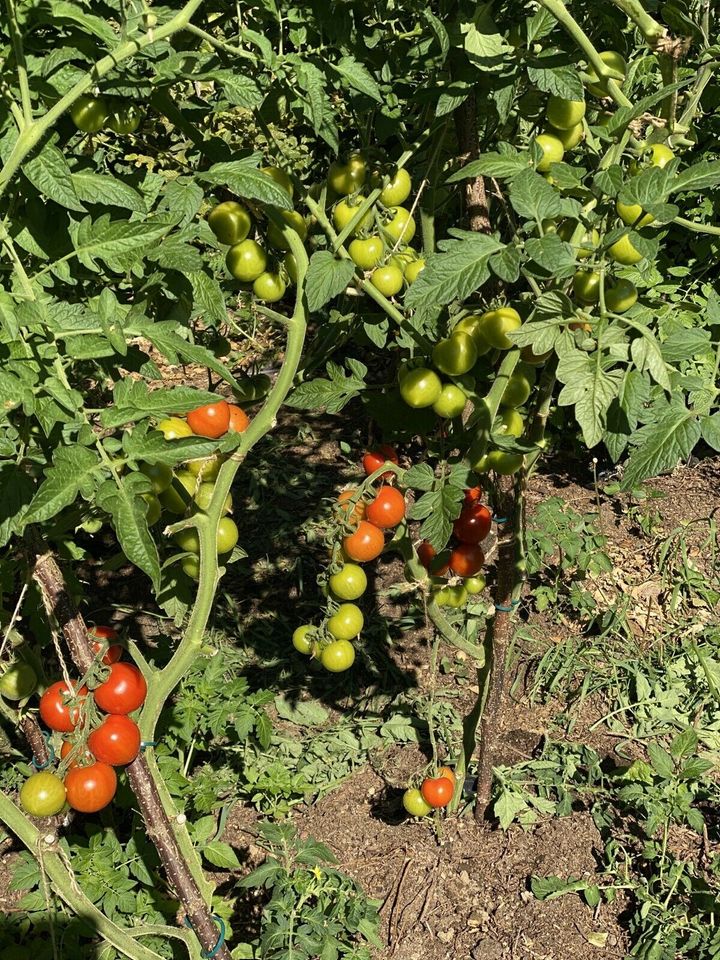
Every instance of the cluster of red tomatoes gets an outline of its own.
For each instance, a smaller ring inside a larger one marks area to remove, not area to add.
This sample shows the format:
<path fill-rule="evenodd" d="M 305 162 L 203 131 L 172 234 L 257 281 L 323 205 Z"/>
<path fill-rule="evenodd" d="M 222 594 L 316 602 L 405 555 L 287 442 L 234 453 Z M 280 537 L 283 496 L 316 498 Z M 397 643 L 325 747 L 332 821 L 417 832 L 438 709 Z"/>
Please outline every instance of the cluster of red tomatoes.
<path fill-rule="evenodd" d="M 215 481 L 223 460 L 220 454 L 210 457 L 190 460 L 179 470 L 174 471 L 164 463 L 144 464 L 141 469 L 152 483 L 153 491 L 143 496 L 148 502 L 147 521 L 150 526 L 159 520 L 163 510 L 177 517 L 194 510 L 201 511 L 208 509 L 214 490 Z M 229 432 L 243 433 L 251 421 L 241 407 L 223 400 L 219 400 L 190 412 L 185 419 L 171 416 L 156 425 L 168 441 L 191 436 L 198 436 L 217 439 Z M 184 572 L 195 580 L 199 574 L 199 539 L 196 531 L 190 528 L 174 534 L 175 543 L 188 555 L 181 560 Z M 230 553 L 237 543 L 239 534 L 236 523 L 228 516 L 223 516 L 218 524 L 217 549 L 219 555 Z M 226 514 L 232 510 L 232 497 L 228 495 L 224 508 Z"/>
<path fill-rule="evenodd" d="M 446 807 L 451 801 L 455 791 L 456 779 L 454 771 L 449 766 L 444 766 L 439 769 L 437 777 L 426 777 L 422 782 L 420 788 L 409 788 L 404 792 L 402 800 L 404 808 L 411 816 L 418 817 L 426 816 L 434 809 L 440 809 Z"/>
<path fill-rule="evenodd" d="M 351 641 L 359 636 L 364 624 L 363 612 L 353 601 L 359 599 L 367 589 L 367 576 L 360 565 L 378 557 L 384 548 L 386 531 L 393 530 L 404 520 L 406 507 L 404 494 L 395 486 L 382 482 L 378 489 L 364 496 L 357 487 L 341 491 L 337 503 L 337 516 L 341 531 L 341 546 L 338 557 L 330 567 L 328 581 L 328 607 L 322 625 L 305 624 L 295 629 L 292 639 L 295 649 L 304 654 L 317 657 L 325 668 L 332 672 L 341 672 L 350 668 L 355 661 L 355 650 Z M 391 447 L 384 445 L 364 455 L 363 466 L 367 477 L 387 462 L 398 464 L 397 452 Z M 395 477 L 391 470 L 381 475 L 381 482 Z"/>
<path fill-rule="evenodd" d="M 58 773 L 43 770 L 29 777 L 20 790 L 20 803 L 28 814 L 39 817 L 56 815 L 67 805 L 83 813 L 97 812 L 109 804 L 118 789 L 115 767 L 128 765 L 136 758 L 141 746 L 140 729 L 129 715 L 141 707 L 147 695 L 147 682 L 134 664 L 121 661 L 122 647 L 114 642 L 119 636 L 111 627 L 96 627 L 89 631 L 92 647 L 98 659 L 107 669 L 103 680 L 90 692 L 86 685 L 72 684 L 70 690 L 63 680 L 51 684 L 41 696 L 39 710 L 42 721 L 52 731 L 65 735 L 61 745 Z"/>

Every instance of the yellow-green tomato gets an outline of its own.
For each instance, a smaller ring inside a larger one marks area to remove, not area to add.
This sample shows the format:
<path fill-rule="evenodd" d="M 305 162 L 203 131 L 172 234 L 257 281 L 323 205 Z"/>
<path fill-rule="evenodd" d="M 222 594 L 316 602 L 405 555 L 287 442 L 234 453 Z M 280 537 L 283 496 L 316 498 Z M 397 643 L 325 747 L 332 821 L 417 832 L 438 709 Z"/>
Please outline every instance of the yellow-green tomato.
<path fill-rule="evenodd" d="M 385 250 L 385 244 L 380 236 L 375 235 L 364 239 L 356 238 L 352 240 L 348 247 L 348 251 L 354 263 L 362 270 L 371 270 L 379 264 L 383 257 Z"/>
<path fill-rule="evenodd" d="M 208 511 L 215 489 L 214 483 L 210 482 L 203 482 L 196 486 L 194 493 L 194 500 L 197 507 L 200 511 Z M 223 505 L 223 513 L 229 513 L 232 509 L 232 495 L 228 493 Z"/>
<path fill-rule="evenodd" d="M 217 530 L 216 541 L 217 551 L 220 555 L 229 553 L 236 547 L 239 537 L 239 529 L 231 517 L 223 516 L 219 521 Z"/>
<path fill-rule="evenodd" d="M 546 113 L 547 121 L 559 130 L 567 130 L 581 123 L 586 111 L 586 105 L 584 100 L 570 100 L 554 95 L 549 98 Z"/>
<path fill-rule="evenodd" d="M 91 133 L 99 132 L 103 127 L 108 117 L 108 105 L 104 98 L 85 95 L 79 97 L 71 107 L 70 112 L 73 121 L 78 129 L 84 132 Z"/>
<path fill-rule="evenodd" d="M 442 391 L 442 383 L 438 375 L 428 368 L 420 367 L 405 372 L 400 382 L 400 392 L 403 399 L 409 406 L 418 409 L 432 406 L 438 399 Z"/>
<path fill-rule="evenodd" d="M 460 376 L 472 369 L 478 358 L 477 350 L 473 338 L 467 333 L 460 331 L 454 331 L 451 337 L 438 342 L 433 349 L 432 358 L 434 365 L 443 372 L 451 376 Z"/>
<path fill-rule="evenodd" d="M 604 51 L 599 54 L 600 58 L 603 62 L 614 74 L 613 79 L 615 79 L 621 88 L 627 72 L 627 64 L 623 56 L 616 51 Z M 606 79 L 600 79 L 594 68 L 589 66 L 587 72 L 588 80 L 586 84 L 588 91 L 601 98 L 607 96 L 607 84 Z"/>
<path fill-rule="evenodd" d="M 146 493 L 141 495 L 148 505 L 146 515 L 146 522 L 148 526 L 153 526 L 159 521 L 161 514 L 161 505 L 158 497 L 152 494 Z"/>
<path fill-rule="evenodd" d="M 341 232 L 348 226 L 359 211 L 360 204 L 351 204 L 347 200 L 343 199 L 336 204 L 333 211 L 333 221 L 337 231 Z M 351 232 L 356 235 L 362 230 L 371 227 L 373 218 L 372 211 L 368 210 L 355 225 Z"/>
<path fill-rule="evenodd" d="M 402 290 L 404 280 L 402 271 L 398 266 L 391 264 L 374 268 L 369 280 L 375 288 L 386 297 L 393 297 Z"/>
<path fill-rule="evenodd" d="M 116 133 L 122 135 L 127 135 L 136 132 L 142 122 L 143 114 L 141 110 L 133 104 L 116 108 L 109 115 L 107 119 L 107 127 Z"/>
<path fill-rule="evenodd" d="M 31 665 L 23 661 L 15 661 L 9 665 L 0 677 L 0 694 L 7 699 L 15 701 L 24 699 L 32 694 L 37 685 L 37 674 Z"/>
<path fill-rule="evenodd" d="M 423 817 L 428 815 L 433 809 L 424 799 L 419 789 L 413 788 L 408 788 L 403 795 L 402 801 L 404 809 L 410 816 L 417 817 Z"/>
<path fill-rule="evenodd" d="M 638 291 L 634 284 L 629 280 L 622 278 L 616 281 L 613 285 L 606 289 L 605 294 L 605 302 L 607 309 L 611 312 L 618 314 L 624 313 L 632 307 L 638 300 Z"/>
<path fill-rule="evenodd" d="M 179 471 L 175 476 L 170 487 L 161 494 L 159 498 L 163 508 L 174 514 L 184 514 L 191 501 L 196 488 L 197 478 L 188 471 Z"/>
<path fill-rule="evenodd" d="M 57 775 L 48 771 L 41 771 L 29 777 L 22 786 L 19 796 L 20 804 L 27 814 L 34 817 L 45 817 L 52 816 L 60 812 L 65 805 L 66 795 L 64 783 Z"/>
<path fill-rule="evenodd" d="M 301 240 L 305 240 L 307 236 L 307 225 L 301 213 L 295 210 L 282 210 L 281 215 L 286 224 L 297 233 Z M 267 236 L 268 243 L 279 250 L 286 251 L 290 250 L 290 245 L 283 235 L 282 230 L 274 222 L 270 222 L 268 227 Z"/>
<path fill-rule="evenodd" d="M 501 412 L 499 419 L 499 432 L 518 438 L 521 436 L 524 430 L 524 418 L 514 409 L 510 407 Z"/>
<path fill-rule="evenodd" d="M 294 190 L 291 177 L 283 170 L 275 166 L 261 167 L 262 172 L 279 184 L 292 200 Z"/>
<path fill-rule="evenodd" d="M 628 204 L 618 201 L 616 205 L 617 212 L 623 222 L 627 225 L 633 225 L 638 229 L 648 225 L 654 221 L 654 215 L 647 213 L 643 214 L 643 207 L 639 204 Z"/>
<path fill-rule="evenodd" d="M 367 171 L 365 158 L 357 153 L 350 156 L 346 164 L 336 161 L 331 164 L 328 175 L 328 184 L 338 194 L 348 195 L 357 191 L 364 185 Z"/>
<path fill-rule="evenodd" d="M 496 349 L 507 350 L 514 345 L 507 335 L 521 327 L 522 321 L 518 312 L 513 307 L 501 307 L 482 314 L 482 324 L 481 328 L 482 334 L 490 345 Z"/>
<path fill-rule="evenodd" d="M 171 417 L 161 420 L 157 425 L 157 429 L 163 433 L 165 439 L 169 441 L 186 437 L 193 435 L 193 431 L 184 419 L 177 417 Z"/>
<path fill-rule="evenodd" d="M 426 263 L 424 259 L 420 258 L 407 264 L 404 271 L 405 280 L 410 284 L 414 283 L 420 273 L 424 270 Z"/>
<path fill-rule="evenodd" d="M 483 331 L 485 322 L 484 316 L 476 315 L 469 315 L 460 320 L 453 329 L 453 334 L 463 332 L 471 336 L 475 344 L 478 356 L 481 356 L 487 353 L 492 349 L 492 345 L 485 336 Z"/>
<path fill-rule="evenodd" d="M 229 248 L 226 257 L 226 265 L 229 272 L 236 280 L 247 283 L 255 281 L 267 268 L 267 255 L 264 249 L 255 240 L 247 239 Z"/>
<path fill-rule="evenodd" d="M 200 566 L 199 557 L 195 555 L 184 557 L 181 563 L 181 567 L 184 573 L 190 578 L 196 581 L 199 581 L 200 571 Z"/>
<path fill-rule="evenodd" d="M 391 219 L 384 224 L 384 229 L 391 238 L 394 244 L 401 241 L 406 244 L 410 244 L 416 233 L 416 224 L 409 210 L 401 206 L 394 206 L 389 208 Z"/>
<path fill-rule="evenodd" d="M 527 400 L 532 389 L 532 381 L 529 375 L 522 371 L 516 369 L 509 378 L 502 395 L 501 400 L 501 405 L 507 407 L 513 407 L 522 406 Z"/>
<path fill-rule="evenodd" d="M 194 554 L 199 555 L 200 549 L 199 537 L 196 528 L 186 528 L 174 534 L 173 538 L 182 551 Z"/>
<path fill-rule="evenodd" d="M 253 281 L 253 292 L 258 299 L 270 303 L 277 302 L 284 296 L 286 289 L 286 282 L 280 273 L 276 273 L 264 271 Z"/>
<path fill-rule="evenodd" d="M 435 413 L 442 418 L 447 419 L 451 419 L 459 416 L 463 413 L 467 400 L 467 396 L 461 388 L 453 384 L 445 384 L 442 389 L 441 394 L 432 406 Z"/>
<path fill-rule="evenodd" d="M 662 169 L 672 160 L 676 157 L 671 148 L 662 143 L 655 143 L 650 145 L 645 144 L 641 149 L 640 157 L 640 161 L 632 161 L 629 168 L 631 175 L 636 175 L 644 166 L 656 166 Z"/>
<path fill-rule="evenodd" d="M 473 470 L 479 473 L 488 472 L 492 470 L 501 475 L 511 475 L 517 472 L 522 466 L 524 458 L 523 454 L 515 454 L 504 452 L 497 449 L 486 454 L 477 461 L 473 466 Z"/>
<path fill-rule="evenodd" d="M 329 586 L 334 596 L 341 600 L 348 601 L 355 600 L 363 595 L 367 587 L 367 576 L 360 565 L 350 562 L 346 562 L 339 571 L 329 577 Z"/>
<path fill-rule="evenodd" d="M 153 494 L 160 494 L 169 488 L 173 479 L 173 473 L 171 468 L 167 464 L 161 463 L 143 463 L 139 470 L 151 481 Z"/>
<path fill-rule="evenodd" d="M 571 150 L 581 142 L 584 136 L 584 127 L 581 122 L 575 125 L 563 130 L 550 126 L 543 132 L 558 139 L 562 144 L 565 151 Z"/>
<path fill-rule="evenodd" d="M 298 626 L 294 631 L 292 637 L 292 642 L 293 646 L 296 650 L 304 655 L 311 655 L 313 647 L 313 636 L 315 632 L 315 628 L 309 624 Z"/>
<path fill-rule="evenodd" d="M 575 251 L 575 254 L 578 259 L 586 259 L 592 255 L 600 243 L 600 236 L 597 230 L 594 228 L 589 229 L 585 228 L 578 230 L 578 220 L 566 219 L 557 228 L 557 235 L 564 241 L 572 245 Z M 577 230 L 577 237 L 573 239 L 576 233 Z"/>
<path fill-rule="evenodd" d="M 211 457 L 194 459 L 189 461 L 185 464 L 185 469 L 197 477 L 198 475 L 203 482 L 210 482 L 216 480 L 224 459 L 221 455 L 216 455 Z"/>
<path fill-rule="evenodd" d="M 289 279 L 293 283 L 297 283 L 298 274 L 297 261 L 294 254 L 288 251 L 285 256 L 283 262 L 286 271 Z"/>
<path fill-rule="evenodd" d="M 386 207 L 396 206 L 402 204 L 409 197 L 412 187 L 412 182 L 409 174 L 407 170 L 403 168 L 397 170 L 382 190 L 379 200 Z"/>
<path fill-rule="evenodd" d="M 355 659 L 355 651 L 351 643 L 347 640 L 336 640 L 323 647 L 320 658 L 322 664 L 328 671 L 336 673 L 343 672 L 351 667 Z"/>
<path fill-rule="evenodd" d="M 226 201 L 215 206 L 208 216 L 208 224 L 220 243 L 231 246 L 245 240 L 250 232 L 252 223 L 250 215 L 246 208 L 235 201 Z"/>
<path fill-rule="evenodd" d="M 440 606 L 446 606 L 456 608 L 463 606 L 467 601 L 468 594 L 463 584 L 459 584 L 443 586 L 433 593 L 434 600 Z"/>
<path fill-rule="evenodd" d="M 629 236 L 626 234 L 609 247 L 608 252 L 609 256 L 616 262 L 622 265 L 633 265 L 639 262 L 643 259 L 643 255 L 635 248 Z"/>
<path fill-rule="evenodd" d="M 476 576 L 465 578 L 463 584 L 468 594 L 472 596 L 480 593 L 486 588 L 486 578 L 482 575 L 476 575 Z"/>
<path fill-rule="evenodd" d="M 577 300 L 584 304 L 589 305 L 599 302 L 601 277 L 599 272 L 583 270 L 577 272 L 573 279 L 573 291 Z"/>
<path fill-rule="evenodd" d="M 343 603 L 329 619 L 327 625 L 329 632 L 338 640 L 350 640 L 359 635 L 364 623 L 364 617 L 359 607 L 353 603 Z"/>
<path fill-rule="evenodd" d="M 549 171 L 553 163 L 561 162 L 564 154 L 564 150 L 562 142 L 556 137 L 549 134 L 539 134 L 535 139 L 535 143 L 543 153 L 537 164 L 537 170 L 543 174 Z"/>

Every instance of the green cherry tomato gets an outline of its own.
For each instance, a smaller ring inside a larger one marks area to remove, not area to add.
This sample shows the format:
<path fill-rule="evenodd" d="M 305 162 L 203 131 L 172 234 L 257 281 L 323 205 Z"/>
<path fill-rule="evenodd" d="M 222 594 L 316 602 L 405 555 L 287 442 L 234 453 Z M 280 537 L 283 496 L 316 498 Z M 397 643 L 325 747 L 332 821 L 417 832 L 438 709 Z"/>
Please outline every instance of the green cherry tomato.
<path fill-rule="evenodd" d="M 506 350 L 510 349 L 513 345 L 507 334 L 520 328 L 522 321 L 518 312 L 513 307 L 501 307 L 483 314 L 481 330 L 483 336 L 491 346 L 497 349 Z"/>
<path fill-rule="evenodd" d="M 194 500 L 197 507 L 200 511 L 208 511 L 215 490 L 215 486 L 213 482 L 203 482 L 194 488 Z M 223 513 L 229 513 L 232 509 L 232 494 L 228 493 L 223 506 Z"/>
<path fill-rule="evenodd" d="M 435 413 L 442 418 L 447 419 L 451 419 L 459 416 L 463 413 L 467 400 L 467 396 L 461 388 L 453 384 L 445 384 L 438 398 L 432 406 Z"/>
<path fill-rule="evenodd" d="M 9 665 L 0 677 L 0 694 L 7 699 L 15 701 L 24 699 L 34 692 L 37 685 L 37 674 L 31 665 L 22 661 L 15 661 Z"/>
<path fill-rule="evenodd" d="M 440 587 L 433 595 L 436 603 L 440 606 L 444 606 L 458 608 L 464 605 L 467 601 L 467 591 L 463 584 L 458 584 Z"/>
<path fill-rule="evenodd" d="M 364 624 L 364 618 L 362 612 L 358 606 L 352 603 L 342 603 L 338 609 L 330 618 L 327 625 L 329 632 L 334 636 L 336 640 L 350 640 L 358 636 Z"/>
<path fill-rule="evenodd" d="M 198 581 L 200 573 L 200 564 L 198 556 L 193 555 L 184 557 L 181 563 L 182 570 L 189 578 Z"/>
<path fill-rule="evenodd" d="M 627 225 L 631 225 L 638 229 L 648 225 L 655 220 L 654 215 L 647 213 L 643 214 L 643 207 L 639 204 L 628 204 L 618 201 L 616 205 L 617 212 L 623 222 Z"/>
<path fill-rule="evenodd" d="M 586 109 L 585 100 L 568 100 L 554 95 L 549 98 L 546 113 L 547 120 L 554 127 L 560 130 L 567 130 L 581 123 L 585 115 Z"/>
<path fill-rule="evenodd" d="M 232 246 L 246 240 L 250 231 L 252 223 L 250 215 L 246 208 L 235 201 L 226 201 L 215 206 L 208 216 L 208 224 L 220 243 Z"/>
<path fill-rule="evenodd" d="M 262 172 L 279 184 L 292 200 L 294 190 L 292 180 L 290 176 L 286 172 L 275 166 L 261 167 Z"/>
<path fill-rule="evenodd" d="M 143 463 L 139 470 L 151 481 L 152 487 L 152 491 L 155 495 L 162 493 L 170 487 L 173 479 L 173 473 L 171 468 L 167 464 L 161 463 Z"/>
<path fill-rule="evenodd" d="M 265 251 L 255 240 L 246 239 L 241 242 L 230 247 L 226 256 L 226 263 L 229 273 L 237 280 L 248 283 L 255 281 L 267 268 L 267 255 Z"/>
<path fill-rule="evenodd" d="M 385 248 L 385 244 L 380 236 L 375 235 L 365 239 L 354 238 L 349 245 L 348 251 L 354 263 L 362 270 L 371 270 L 379 264 L 384 254 Z"/>
<path fill-rule="evenodd" d="M 397 170 L 382 190 L 379 198 L 381 203 L 387 207 L 397 206 L 403 203 L 409 197 L 412 187 L 412 182 L 409 174 L 406 169 L 402 168 Z"/>
<path fill-rule="evenodd" d="M 631 308 L 638 301 L 638 293 L 637 289 L 633 283 L 627 279 L 621 278 L 614 284 L 605 290 L 605 302 L 607 309 L 611 312 L 618 314 L 622 314 Z"/>
<path fill-rule="evenodd" d="M 65 805 L 66 793 L 63 781 L 56 775 L 48 771 L 41 771 L 29 777 L 22 786 L 19 796 L 21 807 L 32 817 L 45 817 L 52 816 L 60 812 Z"/>
<path fill-rule="evenodd" d="M 553 136 L 561 142 L 565 151 L 575 148 L 582 140 L 584 136 L 584 127 L 581 122 L 567 129 L 560 129 L 550 126 L 543 132 L 548 135 Z"/>
<path fill-rule="evenodd" d="M 216 541 L 218 554 L 226 554 L 231 552 L 237 544 L 239 537 L 239 531 L 237 525 L 230 517 L 222 516 L 218 524 Z"/>
<path fill-rule="evenodd" d="M 450 338 L 439 341 L 435 346 L 432 353 L 433 364 L 441 371 L 451 376 L 460 376 L 472 369 L 478 358 L 477 348 L 471 335 L 462 331 L 455 330 Z"/>
<path fill-rule="evenodd" d="M 424 270 L 426 263 L 424 259 L 420 258 L 406 265 L 404 272 L 404 277 L 408 284 L 414 283 L 420 273 Z"/>
<path fill-rule="evenodd" d="M 269 303 L 277 302 L 282 298 L 286 290 L 286 284 L 282 276 L 278 273 L 273 273 L 266 270 L 256 278 L 253 284 L 253 292 L 258 299 Z"/>
<path fill-rule="evenodd" d="M 576 230 L 578 230 L 578 220 L 568 219 L 562 222 L 557 228 L 557 233 L 560 238 L 573 246 L 577 259 L 586 259 L 593 255 L 594 251 L 600 245 L 600 236 L 598 232 L 595 228 L 589 229 L 583 228 L 579 230 L 576 239 L 573 240 Z"/>
<path fill-rule="evenodd" d="M 311 624 L 298 626 L 294 631 L 292 637 L 292 643 L 294 648 L 300 653 L 308 656 L 312 654 L 314 640 L 312 639 L 315 629 Z"/>
<path fill-rule="evenodd" d="M 170 441 L 194 435 L 193 431 L 186 421 L 178 417 L 171 417 L 160 421 L 157 425 L 157 429 L 162 432 L 166 440 Z"/>
<path fill-rule="evenodd" d="M 405 810 L 410 816 L 417 817 L 423 817 L 428 815 L 433 809 L 424 799 L 419 789 L 414 788 L 410 788 L 404 791 L 402 802 Z"/>
<path fill-rule="evenodd" d="M 600 292 L 600 286 L 601 278 L 600 273 L 593 271 L 582 270 L 575 273 L 573 280 L 573 292 L 577 300 L 586 305 L 591 305 L 599 302 Z"/>
<path fill-rule="evenodd" d="M 77 99 L 70 109 L 70 115 L 77 128 L 85 133 L 97 133 L 103 128 L 108 117 L 108 111 L 107 102 L 101 97 L 95 97 L 84 95 Z"/>
<path fill-rule="evenodd" d="M 401 241 L 406 244 L 410 244 L 415 235 L 416 229 L 416 224 L 409 210 L 401 206 L 394 206 L 389 208 L 389 213 L 393 216 L 390 220 L 384 224 L 384 229 L 391 238 L 394 244 Z"/>
<path fill-rule="evenodd" d="M 514 454 L 496 450 L 486 454 L 477 461 L 473 466 L 473 470 L 479 473 L 488 472 L 492 470 L 501 475 L 511 475 L 517 472 L 522 466 L 524 458 L 523 454 Z"/>
<path fill-rule="evenodd" d="M 553 163 L 561 162 L 564 154 L 564 149 L 562 143 L 557 137 L 547 134 L 539 134 L 535 139 L 535 143 L 543 153 L 537 164 L 537 170 L 543 174 L 549 171 Z"/>
<path fill-rule="evenodd" d="M 161 505 L 158 497 L 152 494 L 145 493 L 141 495 L 148 505 L 146 515 L 146 522 L 148 526 L 153 526 L 159 521 L 161 514 Z"/>
<path fill-rule="evenodd" d="M 210 457 L 194 459 L 189 461 L 185 464 L 185 468 L 194 475 L 200 477 L 202 481 L 208 483 L 217 479 L 218 474 L 225 458 L 220 455 Z"/>
<path fill-rule="evenodd" d="M 499 418 L 499 432 L 511 436 L 518 438 L 523 435 L 525 422 L 522 416 L 513 408 L 509 407 L 501 412 Z"/>
<path fill-rule="evenodd" d="M 656 166 L 662 169 L 671 161 L 676 157 L 671 148 L 662 143 L 655 143 L 650 145 L 644 144 L 641 149 L 639 161 L 632 161 L 629 168 L 630 175 L 635 175 L 641 171 L 645 166 Z"/>
<path fill-rule="evenodd" d="M 285 256 L 283 262 L 286 271 L 289 279 L 293 283 L 297 283 L 298 274 L 297 265 L 297 261 L 294 254 L 288 251 Z"/>
<path fill-rule="evenodd" d="M 301 213 L 295 210 L 290 211 L 284 210 L 280 214 L 288 226 L 296 232 L 303 242 L 307 236 L 307 225 Z M 290 250 L 290 245 L 285 239 L 281 230 L 274 222 L 270 222 L 268 227 L 267 236 L 267 240 L 269 244 L 279 250 L 286 251 Z"/>
<path fill-rule="evenodd" d="M 199 537 L 196 528 L 186 528 L 173 534 L 173 539 L 182 551 L 194 554 L 199 556 L 200 548 Z"/>
<path fill-rule="evenodd" d="M 622 265 L 633 265 L 639 262 L 643 259 L 643 255 L 635 248 L 629 236 L 625 235 L 609 247 L 608 252 L 609 256 L 616 262 Z"/>
<path fill-rule="evenodd" d="M 471 336 L 475 344 L 478 356 L 482 356 L 491 350 L 492 346 L 483 333 L 483 329 L 485 321 L 482 315 L 469 315 L 460 320 L 453 329 L 453 334 L 458 333 L 466 333 Z"/>
<path fill-rule="evenodd" d="M 356 215 L 360 206 L 359 202 L 354 204 L 345 199 L 343 199 L 336 204 L 333 210 L 333 220 L 335 227 L 338 232 L 342 232 L 350 223 Z M 357 234 L 362 230 L 371 228 L 373 220 L 372 210 L 368 210 L 354 227 L 352 233 Z"/>
<path fill-rule="evenodd" d="M 351 643 L 347 640 L 337 640 L 330 643 L 322 649 L 320 659 L 322 664 L 328 671 L 336 673 L 345 671 L 351 667 L 355 659 L 355 651 Z"/>
<path fill-rule="evenodd" d="M 357 564 L 349 562 L 329 578 L 329 586 L 334 596 L 341 600 L 348 601 L 355 600 L 363 595 L 367 587 L 367 577 L 363 569 Z"/>
<path fill-rule="evenodd" d="M 476 575 L 464 579 L 463 584 L 468 594 L 472 596 L 480 593 L 486 588 L 486 580 L 484 576 L 480 575 Z"/>
<path fill-rule="evenodd" d="M 421 367 L 406 371 L 400 383 L 400 392 L 403 399 L 409 406 L 417 409 L 432 406 L 440 396 L 442 389 L 441 380 L 435 372 L 427 368 Z"/>
<path fill-rule="evenodd" d="M 139 108 L 131 104 L 131 105 L 120 107 L 112 111 L 107 119 L 107 127 L 116 133 L 122 135 L 127 135 L 136 132 L 142 122 L 143 114 Z"/>
<path fill-rule="evenodd" d="M 171 486 L 159 496 L 163 508 L 174 514 L 184 514 L 191 503 L 197 484 L 197 478 L 187 470 L 176 473 Z"/>
<path fill-rule="evenodd" d="M 522 371 L 516 369 L 509 378 L 502 395 L 501 400 L 501 405 L 507 407 L 513 407 L 522 406 L 527 400 L 532 389 L 533 382 L 528 374 Z"/>
<path fill-rule="evenodd" d="M 346 164 L 336 161 L 331 164 L 328 175 L 328 184 L 337 194 L 346 195 L 352 194 L 361 188 L 365 182 L 367 170 L 365 158 L 357 153 L 350 156 Z"/>
<path fill-rule="evenodd" d="M 403 274 L 400 268 L 394 265 L 391 264 L 375 268 L 370 277 L 370 281 L 375 288 L 386 297 L 393 297 L 402 290 L 404 281 Z"/>
<path fill-rule="evenodd" d="M 615 78 L 621 88 L 627 72 L 627 64 L 623 56 L 615 50 L 599 52 L 600 59 L 615 73 Z M 586 85 L 589 92 L 600 98 L 607 96 L 607 85 L 605 79 L 599 79 L 597 74 L 593 67 L 589 66 L 587 72 L 588 81 Z"/>

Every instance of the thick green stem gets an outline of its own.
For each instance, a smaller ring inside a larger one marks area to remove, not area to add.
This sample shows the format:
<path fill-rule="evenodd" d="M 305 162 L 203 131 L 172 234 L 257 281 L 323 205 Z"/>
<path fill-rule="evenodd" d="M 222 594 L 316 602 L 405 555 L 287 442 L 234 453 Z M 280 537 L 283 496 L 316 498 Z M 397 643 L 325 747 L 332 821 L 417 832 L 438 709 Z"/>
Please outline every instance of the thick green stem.
<path fill-rule="evenodd" d="M 627 17 L 633 21 L 641 32 L 649 46 L 654 48 L 659 40 L 667 34 L 666 28 L 652 17 L 638 0 L 611 0 L 612 3 L 625 13 Z"/>
<path fill-rule="evenodd" d="M 708 224 L 699 224 L 682 217 L 674 217 L 673 222 L 693 232 L 709 234 L 710 235 L 720 235 L 720 227 Z"/>
<path fill-rule="evenodd" d="M 17 21 L 14 0 L 6 0 L 6 6 L 10 31 L 16 63 L 21 98 L 23 123 L 21 130 L 32 123 L 32 104 L 28 79 L 22 39 Z"/>

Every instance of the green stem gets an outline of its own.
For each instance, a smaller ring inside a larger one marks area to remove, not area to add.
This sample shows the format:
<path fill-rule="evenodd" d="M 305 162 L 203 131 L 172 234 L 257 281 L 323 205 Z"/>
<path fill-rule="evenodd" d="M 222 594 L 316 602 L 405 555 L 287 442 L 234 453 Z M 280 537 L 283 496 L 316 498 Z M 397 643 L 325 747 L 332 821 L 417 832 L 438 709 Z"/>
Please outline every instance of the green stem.
<path fill-rule="evenodd" d="M 231 54 L 231 55 L 256 62 L 257 58 L 253 53 L 240 47 L 234 46 L 216 38 L 207 32 L 191 23 L 184 27 L 184 32 L 190 33 L 202 39 L 218 50 Z"/>
<path fill-rule="evenodd" d="M 15 58 L 21 97 L 23 120 L 23 129 L 32 123 L 32 104 L 28 79 L 22 39 L 17 21 L 14 0 L 6 0 L 6 6 L 9 22 L 9 26 Z"/>
<path fill-rule="evenodd" d="M 689 230 L 699 233 L 703 233 L 713 235 L 720 235 L 720 227 L 707 224 L 699 224 L 681 217 L 675 217 L 672 222 L 684 227 Z"/>
<path fill-rule="evenodd" d="M 659 40 L 665 36 L 667 32 L 665 27 L 649 15 L 639 0 L 611 0 L 612 3 L 625 13 L 627 17 L 633 21 L 641 32 L 649 46 L 654 48 Z"/>

